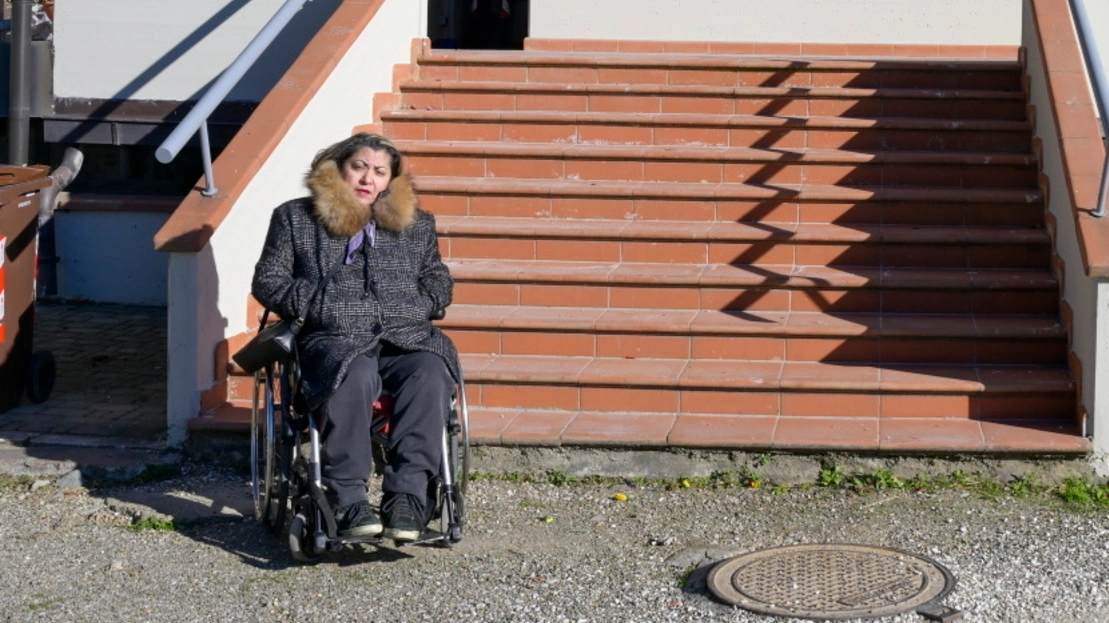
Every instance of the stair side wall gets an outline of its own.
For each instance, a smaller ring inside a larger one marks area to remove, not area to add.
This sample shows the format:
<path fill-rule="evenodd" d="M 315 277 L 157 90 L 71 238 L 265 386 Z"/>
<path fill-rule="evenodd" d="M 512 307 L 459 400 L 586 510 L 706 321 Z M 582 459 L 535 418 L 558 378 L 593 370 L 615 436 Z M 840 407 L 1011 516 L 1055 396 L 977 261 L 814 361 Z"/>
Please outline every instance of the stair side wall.
<path fill-rule="evenodd" d="M 1096 201 L 1098 174 L 1092 175 L 1104 157 L 1089 94 L 1075 86 L 1085 79 L 1067 0 L 1025 0 L 1024 7 L 1023 51 L 1029 99 L 1034 114 L 1035 135 L 1041 150 L 1041 166 L 1055 250 L 1062 284 L 1061 297 L 1069 319 L 1070 347 L 1077 365 L 1072 365 L 1079 390 L 1077 415 L 1098 456 L 1109 456 L 1109 380 L 1104 363 L 1109 352 L 1109 314 L 1098 313 L 1109 305 L 1109 250 L 1103 242 L 1109 239 L 1109 221 L 1093 219 L 1086 214 Z M 1095 458 L 1101 472 L 1109 473 L 1109 461 Z"/>

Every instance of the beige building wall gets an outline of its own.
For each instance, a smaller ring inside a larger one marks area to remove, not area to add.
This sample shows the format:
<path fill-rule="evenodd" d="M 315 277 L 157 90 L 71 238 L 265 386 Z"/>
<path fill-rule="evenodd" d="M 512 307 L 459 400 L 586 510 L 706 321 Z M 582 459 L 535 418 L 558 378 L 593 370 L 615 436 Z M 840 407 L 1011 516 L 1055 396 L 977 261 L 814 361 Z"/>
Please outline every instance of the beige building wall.
<path fill-rule="evenodd" d="M 820 43 L 885 43 L 963 45 L 1019 45 L 1021 36 L 1021 0 L 617 0 L 530 0 L 530 36 L 540 38 L 617 39 L 628 40 L 801 42 Z"/>

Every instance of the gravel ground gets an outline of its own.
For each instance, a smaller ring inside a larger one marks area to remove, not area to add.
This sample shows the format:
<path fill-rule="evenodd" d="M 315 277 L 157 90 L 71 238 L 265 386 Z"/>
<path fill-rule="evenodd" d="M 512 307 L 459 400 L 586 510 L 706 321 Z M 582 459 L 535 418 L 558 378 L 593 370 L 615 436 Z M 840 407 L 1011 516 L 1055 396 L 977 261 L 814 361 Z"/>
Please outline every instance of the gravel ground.
<path fill-rule="evenodd" d="M 984 499 L 960 490 L 926 493 L 891 490 L 866 493 L 816 488 L 777 493 L 764 489 L 676 489 L 626 484 L 556 485 L 486 480 L 471 482 L 466 538 L 453 548 L 365 546 L 344 549 L 309 567 L 292 563 L 282 541 L 252 521 L 211 510 L 209 520 L 186 523 L 174 531 L 128 529 L 133 520 L 159 510 L 125 502 L 170 492 L 187 501 L 190 493 L 222 486 L 244 500 L 248 495 L 243 475 L 188 463 L 180 477 L 148 485 L 109 489 L 66 488 L 42 480 L 37 488 L 0 488 L 0 538 L 7 546 L 0 572 L 2 621 L 68 622 L 219 621 L 529 622 L 796 621 L 754 614 L 716 601 L 703 585 L 711 562 L 746 552 L 801 543 L 853 543 L 895 548 L 932 558 L 953 572 L 958 585 L 942 602 L 966 612 L 964 622 L 1083 623 L 1109 620 L 1109 513 L 1069 510 L 1043 496 Z M 871 621 L 894 622 L 925 621 L 911 612 Z"/>

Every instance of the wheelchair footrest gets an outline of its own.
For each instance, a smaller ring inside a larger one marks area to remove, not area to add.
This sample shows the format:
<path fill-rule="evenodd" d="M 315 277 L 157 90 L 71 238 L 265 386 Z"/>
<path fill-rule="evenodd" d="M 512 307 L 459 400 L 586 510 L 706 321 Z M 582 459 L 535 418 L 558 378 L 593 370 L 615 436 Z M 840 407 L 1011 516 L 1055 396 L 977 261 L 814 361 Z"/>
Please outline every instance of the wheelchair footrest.
<path fill-rule="evenodd" d="M 396 543 L 397 547 L 401 547 L 413 545 L 424 545 L 441 542 L 447 540 L 447 535 L 438 531 L 429 529 L 424 531 L 416 540 Z"/>
<path fill-rule="evenodd" d="M 357 544 L 363 544 L 378 545 L 382 543 L 384 539 L 379 535 L 374 536 L 356 537 L 338 537 L 330 541 L 331 546 L 335 549 L 343 546 Z"/>

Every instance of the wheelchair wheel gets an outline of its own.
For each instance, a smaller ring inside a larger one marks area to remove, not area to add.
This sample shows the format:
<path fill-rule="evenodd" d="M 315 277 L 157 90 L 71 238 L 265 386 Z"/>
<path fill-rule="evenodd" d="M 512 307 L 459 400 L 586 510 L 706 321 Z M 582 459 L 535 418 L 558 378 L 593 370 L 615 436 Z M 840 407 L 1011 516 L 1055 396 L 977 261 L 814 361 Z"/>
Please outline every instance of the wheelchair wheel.
<path fill-rule="evenodd" d="M 446 487 L 440 486 L 438 491 L 440 522 L 445 538 L 443 542 L 448 547 L 462 540 L 462 529 L 465 523 L 465 495 L 468 484 L 470 464 L 470 451 L 468 429 L 468 415 L 464 384 L 460 382 L 448 431 L 447 450 L 449 463 L 453 477 L 453 487 L 449 490 L 450 500 L 447 499 L 448 491 Z"/>
<path fill-rule="evenodd" d="M 252 410 L 251 459 L 252 467 L 252 493 L 255 519 L 264 523 L 272 530 L 277 531 L 284 527 L 288 503 L 288 469 L 291 464 L 291 450 L 280 431 L 281 423 L 288 420 L 284 411 L 284 401 L 278 403 L 278 386 L 282 383 L 283 375 L 279 365 L 255 373 L 254 404 Z"/>
<path fill-rule="evenodd" d="M 288 371 L 282 368 L 277 378 L 276 388 L 280 391 L 280 400 L 274 402 L 274 429 L 279 435 L 274 446 L 274 452 L 270 464 L 272 468 L 270 492 L 266 516 L 266 523 L 274 532 L 279 532 L 285 527 L 290 499 L 290 480 L 293 463 L 297 455 L 299 436 L 292 428 L 292 383 Z"/>
<path fill-rule="evenodd" d="M 463 494 L 467 491 L 470 469 L 470 443 L 468 427 L 468 413 L 464 382 L 459 382 L 458 398 L 455 402 L 455 417 L 457 418 L 458 428 L 456 433 L 451 435 L 451 445 L 456 476 L 457 490 Z"/>
<path fill-rule="evenodd" d="M 288 536 L 288 543 L 291 555 L 297 562 L 306 563 L 313 563 L 319 561 L 321 557 L 320 553 L 315 549 L 314 537 L 315 525 L 304 512 L 297 512 L 290 522 Z"/>

